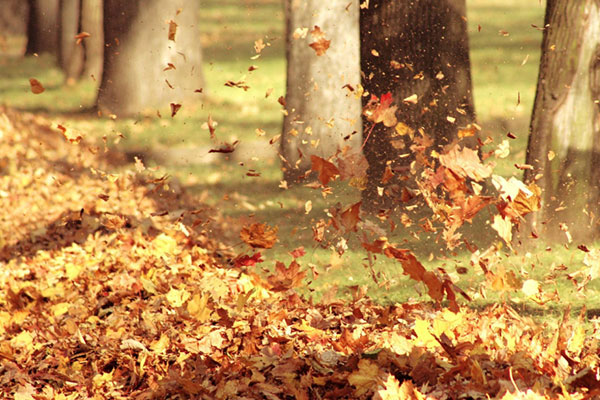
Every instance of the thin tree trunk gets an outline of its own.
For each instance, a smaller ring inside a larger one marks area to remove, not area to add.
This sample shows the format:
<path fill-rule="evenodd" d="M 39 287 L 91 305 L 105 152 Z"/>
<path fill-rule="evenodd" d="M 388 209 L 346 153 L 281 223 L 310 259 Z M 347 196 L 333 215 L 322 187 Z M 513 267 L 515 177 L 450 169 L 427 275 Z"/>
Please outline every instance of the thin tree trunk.
<path fill-rule="evenodd" d="M 571 1 L 567 0 L 548 0 L 536 97 L 532 116 L 526 162 L 534 168 L 525 172 L 525 179 L 529 182 L 536 182 L 543 190 L 542 211 L 529 217 L 529 229 L 538 233 L 544 233 L 551 238 L 567 237 L 563 232 L 567 227 L 572 237 L 587 238 L 596 232 L 600 215 L 598 188 L 600 184 L 600 77 L 600 0 Z"/>
<path fill-rule="evenodd" d="M 359 0 L 285 0 L 287 28 L 286 38 L 287 50 L 287 72 L 286 105 L 287 114 L 284 119 L 281 144 L 281 154 L 285 160 L 283 164 L 284 177 L 291 185 L 310 168 L 310 155 L 316 155 L 327 159 L 346 146 L 359 147 L 361 132 L 361 104 L 357 92 L 360 81 L 358 16 Z M 330 41 L 330 47 L 321 55 L 308 45 L 318 41 L 318 37 L 311 33 L 317 28 L 324 34 L 324 39 Z M 302 28 L 306 37 L 301 37 Z"/>
<path fill-rule="evenodd" d="M 363 206 L 372 210 L 393 208 L 399 205 L 399 196 L 402 190 L 412 178 L 409 173 L 409 166 L 413 159 L 410 149 L 413 135 L 420 131 L 432 138 L 439 147 L 449 143 L 456 137 L 457 130 L 473 122 L 475 118 L 472 91 L 465 0 L 425 0 L 403 1 L 369 0 L 367 8 L 361 9 L 360 16 L 361 42 L 361 64 L 363 76 L 363 86 L 368 93 L 379 98 L 389 92 L 398 108 L 397 120 L 408 128 L 397 132 L 394 127 L 387 128 L 382 124 L 374 125 L 365 119 L 363 131 L 368 138 L 364 149 L 365 155 L 369 163 L 367 188 L 363 193 Z M 383 184 L 382 178 L 388 164 L 394 173 L 394 178 Z M 367 104 L 371 96 L 363 97 L 363 104 Z"/>
<path fill-rule="evenodd" d="M 169 107 L 170 102 L 180 104 L 189 98 L 199 96 L 193 92 L 201 87 L 203 82 L 201 70 L 201 50 L 198 30 L 199 12 L 197 0 L 104 0 L 104 33 L 105 39 L 103 75 L 98 95 L 97 104 L 102 112 L 115 114 L 119 116 L 132 115 L 157 108 Z M 169 40 L 170 19 L 177 24 L 175 40 Z"/>
<path fill-rule="evenodd" d="M 26 50 L 26 55 L 46 53 L 56 54 L 58 46 L 58 0 L 29 0 L 29 13 L 27 29 L 27 36 L 28 38 Z"/>

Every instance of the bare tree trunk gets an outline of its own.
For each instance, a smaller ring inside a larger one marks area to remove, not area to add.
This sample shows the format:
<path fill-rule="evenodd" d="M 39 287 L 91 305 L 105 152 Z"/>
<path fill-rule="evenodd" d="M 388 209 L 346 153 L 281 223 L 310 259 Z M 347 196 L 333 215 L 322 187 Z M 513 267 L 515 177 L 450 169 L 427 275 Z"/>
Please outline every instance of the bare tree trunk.
<path fill-rule="evenodd" d="M 545 233 L 555 239 L 557 234 L 565 238 L 564 232 L 568 227 L 573 237 L 588 238 L 597 232 L 600 213 L 599 196 L 600 170 L 600 0 L 571 1 L 567 0 L 548 0 L 545 19 L 545 27 L 537 90 L 531 123 L 526 161 L 534 168 L 525 172 L 525 179 L 529 182 L 536 181 L 543 191 L 542 210 L 529 218 L 529 228 L 539 233 Z"/>
<path fill-rule="evenodd" d="M 35 53 L 40 54 L 46 52 L 56 54 L 58 46 L 58 0 L 29 0 L 29 15 L 27 29 L 27 33 L 28 39 L 27 43 L 26 54 L 30 55 Z"/>
<path fill-rule="evenodd" d="M 180 103 L 194 95 L 194 90 L 201 88 L 203 81 L 201 70 L 201 50 L 198 30 L 199 8 L 198 0 L 104 0 L 104 32 L 105 40 L 103 74 L 96 104 L 103 113 L 111 113 L 121 116 L 132 115 L 158 107 L 168 107 L 170 103 Z M 169 21 L 177 24 L 174 41 L 169 39 L 170 26 L 174 27 Z"/>
<path fill-rule="evenodd" d="M 59 49 L 58 54 L 59 64 L 65 73 L 67 84 L 72 84 L 79 79 L 83 70 L 84 60 L 84 51 L 82 43 L 77 44 L 75 37 L 81 30 L 81 0 L 59 0 Z"/>
<path fill-rule="evenodd" d="M 379 98 L 389 92 L 398 108 L 398 121 L 414 132 L 420 131 L 433 138 L 438 146 L 446 145 L 455 138 L 458 129 L 472 123 L 475 118 L 472 91 L 465 0 L 425 0 L 403 1 L 369 0 L 368 7 L 360 10 L 361 48 L 361 64 L 363 76 L 363 86 L 368 93 Z M 367 188 L 363 193 L 363 206 L 372 210 L 393 208 L 399 205 L 399 193 L 410 179 L 408 166 L 413 159 L 409 147 L 413 141 L 410 134 L 400 135 L 393 127 L 387 128 L 381 124 L 374 125 L 365 119 L 363 131 L 366 137 L 370 133 L 365 145 L 364 152 L 369 163 Z M 388 163 L 396 176 L 388 182 L 383 184 L 382 179 Z M 362 98 L 365 106 L 371 96 Z"/>
<path fill-rule="evenodd" d="M 99 81 L 101 79 L 103 59 L 104 47 L 103 14 L 103 0 L 81 0 L 81 29 L 91 35 L 83 41 L 85 52 L 85 62 L 83 75 Z"/>
<path fill-rule="evenodd" d="M 317 155 L 323 158 L 328 158 L 346 146 L 359 147 L 361 128 L 361 105 L 357 91 L 360 80 L 358 12 L 359 6 L 358 0 L 285 0 L 287 28 L 286 38 L 287 50 L 287 60 L 286 115 L 284 121 L 281 145 L 281 154 L 285 159 L 283 164 L 284 178 L 292 184 L 310 168 L 310 155 Z M 318 31 L 324 32 L 324 40 L 330 40 L 330 45 L 322 55 L 317 55 L 316 49 L 310 47 L 310 43 L 318 43 Z"/>

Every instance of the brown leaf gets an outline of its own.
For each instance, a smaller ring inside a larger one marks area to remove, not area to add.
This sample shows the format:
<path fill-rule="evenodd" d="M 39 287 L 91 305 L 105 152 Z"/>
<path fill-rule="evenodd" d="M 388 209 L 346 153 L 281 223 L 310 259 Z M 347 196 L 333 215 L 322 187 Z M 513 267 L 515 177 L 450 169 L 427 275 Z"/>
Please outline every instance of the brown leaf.
<path fill-rule="evenodd" d="M 318 178 L 321 184 L 325 186 L 332 180 L 334 180 L 336 176 L 340 175 L 338 168 L 332 163 L 320 157 L 311 154 L 311 170 L 318 173 Z"/>
<path fill-rule="evenodd" d="M 177 113 L 181 107 L 181 104 L 174 103 L 170 103 L 171 111 L 171 117 L 174 117 Z"/>
<path fill-rule="evenodd" d="M 45 91 L 45 89 L 41 83 L 41 82 L 34 78 L 30 78 L 29 80 L 31 88 L 32 93 L 37 94 L 39 94 Z"/>
<path fill-rule="evenodd" d="M 237 139 L 235 142 L 231 143 L 224 143 L 224 145 L 218 148 L 212 149 L 209 150 L 208 153 L 230 153 L 234 152 L 236 147 L 239 142 Z"/>
<path fill-rule="evenodd" d="M 168 40 L 175 41 L 175 39 L 177 27 L 178 26 L 176 22 L 172 20 L 171 20 L 167 23 L 169 24 L 168 35 Z"/>
<path fill-rule="evenodd" d="M 241 239 L 247 244 L 254 248 L 260 248 L 269 249 L 273 247 L 277 240 L 278 227 L 271 228 L 265 223 L 253 223 L 253 224 L 245 226 L 241 229 L 240 235 Z"/>
<path fill-rule="evenodd" d="M 323 31 L 319 27 L 315 25 L 313 30 L 310 32 L 312 36 L 315 41 L 308 45 L 315 50 L 317 56 L 323 56 L 327 50 L 330 46 L 331 41 L 326 39 Z"/>
<path fill-rule="evenodd" d="M 294 259 L 287 268 L 282 262 L 276 261 L 275 274 L 269 276 L 267 280 L 272 286 L 272 290 L 277 291 L 285 291 L 302 285 L 302 282 L 308 272 L 300 270 L 300 266 Z"/>
<path fill-rule="evenodd" d="M 331 222 L 336 229 L 339 230 L 343 228 L 345 232 L 357 231 L 357 223 L 361 220 L 359 216 L 361 206 L 362 202 L 358 202 L 348 207 L 341 212 L 339 208 L 337 209 L 330 209 L 332 216 Z"/>

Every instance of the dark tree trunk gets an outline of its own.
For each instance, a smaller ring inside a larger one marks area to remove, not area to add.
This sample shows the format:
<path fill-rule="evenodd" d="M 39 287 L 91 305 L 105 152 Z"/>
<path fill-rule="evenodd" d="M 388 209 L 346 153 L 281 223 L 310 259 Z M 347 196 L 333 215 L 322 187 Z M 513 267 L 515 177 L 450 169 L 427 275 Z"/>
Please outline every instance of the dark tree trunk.
<path fill-rule="evenodd" d="M 201 88 L 203 80 L 201 70 L 201 50 L 198 30 L 199 12 L 199 4 L 197 0 L 104 0 L 104 34 L 105 40 L 103 74 L 97 101 L 100 111 L 121 116 L 132 115 L 157 108 L 169 107 L 169 103 L 181 103 L 187 98 L 194 97 L 194 90 Z M 177 23 L 175 41 L 169 40 L 169 19 Z M 175 68 L 167 69 L 170 62 Z"/>
<path fill-rule="evenodd" d="M 21 0 L 4 0 L 0 9 L 0 36 L 9 35 L 24 35 L 27 33 L 28 11 L 28 2 Z M 4 50 L 1 46 L 0 51 Z"/>
<path fill-rule="evenodd" d="M 600 210 L 599 201 L 600 171 L 600 0 L 571 1 L 567 0 L 548 0 L 536 97 L 532 116 L 526 162 L 534 168 L 525 172 L 526 181 L 535 182 L 543 189 L 542 211 L 531 216 L 529 220 L 531 230 L 554 237 L 558 234 L 565 238 L 564 232 L 567 227 L 574 238 L 589 238 L 597 232 Z"/>
<path fill-rule="evenodd" d="M 284 121 L 281 144 L 281 154 L 285 160 L 283 164 L 284 177 L 291 185 L 310 168 L 310 155 L 316 155 L 327 159 L 346 146 L 352 146 L 358 148 L 361 135 L 361 104 L 357 92 L 360 81 L 358 15 L 359 0 L 285 0 L 287 61 L 286 114 Z M 316 25 L 323 32 L 326 40 L 330 40 L 330 47 L 321 55 L 308 45 L 317 39 L 310 33 Z M 305 38 L 298 37 L 297 29 L 308 28 Z"/>
<path fill-rule="evenodd" d="M 475 119 L 472 91 L 465 0 L 425 0 L 403 1 L 370 0 L 367 8 L 360 10 L 361 50 L 361 64 L 364 88 L 369 94 L 379 97 L 390 92 L 398 109 L 398 122 L 404 124 L 415 132 L 421 131 L 434 139 L 437 146 L 442 146 L 452 141 L 460 127 L 465 127 Z M 408 166 L 413 159 L 409 147 L 412 142 L 410 134 L 399 135 L 393 127 L 387 128 L 381 123 L 374 126 L 365 119 L 363 131 L 365 136 L 372 130 L 364 148 L 365 155 L 369 163 L 367 188 L 363 193 L 363 206 L 372 210 L 393 208 L 399 205 L 398 195 L 408 179 Z M 388 162 L 395 174 L 395 178 L 384 184 L 382 178 Z M 404 100 L 416 94 L 417 104 Z M 369 101 L 370 96 L 363 97 L 363 105 Z"/>
<path fill-rule="evenodd" d="M 60 12 L 59 35 L 59 49 L 58 54 L 59 64 L 65 73 L 65 77 L 68 84 L 72 84 L 79 79 L 83 70 L 84 58 L 84 51 L 82 43 L 77 44 L 75 37 L 81 30 L 81 0 L 60 0 L 59 5 Z"/>
<path fill-rule="evenodd" d="M 58 0 L 29 0 L 29 14 L 27 28 L 27 36 L 28 38 L 26 50 L 26 55 L 46 53 L 45 52 L 56 54 L 58 46 Z"/>

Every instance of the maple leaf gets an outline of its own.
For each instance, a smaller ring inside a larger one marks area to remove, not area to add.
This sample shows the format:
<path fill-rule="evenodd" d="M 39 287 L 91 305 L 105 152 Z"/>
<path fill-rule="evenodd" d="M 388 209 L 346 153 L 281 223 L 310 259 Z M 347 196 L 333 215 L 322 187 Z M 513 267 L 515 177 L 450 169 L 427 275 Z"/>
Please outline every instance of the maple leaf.
<path fill-rule="evenodd" d="M 356 387 L 355 393 L 356 397 L 360 397 L 369 392 L 374 390 L 379 382 L 379 376 L 381 372 L 377 364 L 366 359 L 361 359 L 358 364 L 358 370 L 351 373 L 348 377 L 348 382 L 352 385 Z"/>
<path fill-rule="evenodd" d="M 336 176 L 340 175 L 338 168 L 332 163 L 320 157 L 311 154 L 311 170 L 318 173 L 318 178 L 322 185 L 325 186 L 332 180 L 334 180 Z"/>
<path fill-rule="evenodd" d="M 364 113 L 368 120 L 377 123 L 383 122 L 384 126 L 389 127 L 395 127 L 398 122 L 395 113 L 397 109 L 397 106 L 391 106 L 393 99 L 391 92 L 387 92 L 381 96 L 380 101 L 376 96 L 372 95 L 370 100 L 365 109 Z"/>
<path fill-rule="evenodd" d="M 45 89 L 41 83 L 41 82 L 34 78 L 30 78 L 29 80 L 32 93 L 37 94 L 39 94 L 45 91 Z"/>
<path fill-rule="evenodd" d="M 439 156 L 440 163 L 447 168 L 451 169 L 456 174 L 464 178 L 470 178 L 476 181 L 481 181 L 485 178 L 491 176 L 492 170 L 492 166 L 488 165 L 483 165 L 476 151 L 467 147 L 459 150 L 458 146 L 455 146 L 446 153 Z"/>
<path fill-rule="evenodd" d="M 357 149 L 347 149 L 341 154 L 337 156 L 337 160 L 339 168 L 340 178 L 342 180 L 356 178 L 361 179 L 366 177 L 368 166 L 368 162 L 362 152 Z"/>
<path fill-rule="evenodd" d="M 272 286 L 272 290 L 277 291 L 285 291 L 300 286 L 307 273 L 306 271 L 301 271 L 300 266 L 294 259 L 287 268 L 281 261 L 277 261 L 275 267 L 275 274 L 268 276 L 267 280 Z"/>
<path fill-rule="evenodd" d="M 353 231 L 356 232 L 357 230 L 357 223 L 361 220 L 359 216 L 362 202 L 359 202 L 347 207 L 343 210 L 340 210 L 340 208 L 333 208 L 329 210 L 332 215 L 331 222 L 336 229 L 339 230 L 343 228 L 345 233 Z"/>
<path fill-rule="evenodd" d="M 313 29 L 310 33 L 314 40 L 315 41 L 308 45 L 315 50 L 317 56 L 321 56 L 325 54 L 330 45 L 331 41 L 326 39 L 323 31 L 319 27 L 315 25 Z"/>
<path fill-rule="evenodd" d="M 278 227 L 271 228 L 265 223 L 254 223 L 243 227 L 240 233 L 240 237 L 245 243 L 254 248 L 260 248 L 269 249 L 273 247 L 277 240 Z"/>
<path fill-rule="evenodd" d="M 299 258 L 305 255 L 306 253 L 304 247 L 305 246 L 301 246 L 295 249 L 291 252 L 289 253 L 291 254 L 293 258 Z"/>

